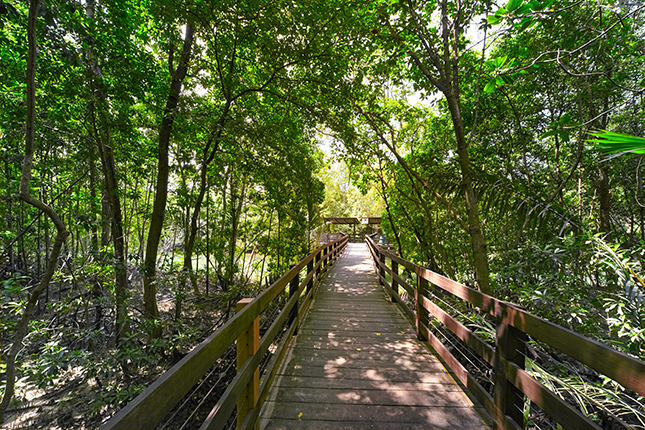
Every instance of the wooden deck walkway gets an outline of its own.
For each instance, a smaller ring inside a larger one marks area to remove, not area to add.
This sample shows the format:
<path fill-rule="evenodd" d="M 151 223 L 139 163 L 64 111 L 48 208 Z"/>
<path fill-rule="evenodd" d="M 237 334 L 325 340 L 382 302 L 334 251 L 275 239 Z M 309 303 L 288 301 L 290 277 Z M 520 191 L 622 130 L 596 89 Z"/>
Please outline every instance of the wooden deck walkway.
<path fill-rule="evenodd" d="M 351 243 L 320 286 L 311 309 L 289 351 L 285 363 L 278 373 L 271 393 L 261 413 L 260 425 L 262 429 L 484 429 L 490 428 L 480 414 L 483 410 L 475 406 L 435 356 L 417 340 L 415 333 L 409 322 L 387 298 L 373 271 L 366 245 Z"/>

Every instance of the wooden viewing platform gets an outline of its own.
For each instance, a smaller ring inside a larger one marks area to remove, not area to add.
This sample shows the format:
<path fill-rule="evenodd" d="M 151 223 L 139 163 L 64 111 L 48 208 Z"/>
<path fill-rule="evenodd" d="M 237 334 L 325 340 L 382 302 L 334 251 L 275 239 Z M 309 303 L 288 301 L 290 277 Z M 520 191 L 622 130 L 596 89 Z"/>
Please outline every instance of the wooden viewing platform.
<path fill-rule="evenodd" d="M 489 428 L 482 416 L 483 409 L 476 407 L 436 357 L 417 338 L 413 327 L 389 299 L 374 273 L 367 247 L 364 243 L 350 243 L 341 257 L 321 284 L 312 307 L 288 350 L 286 360 L 278 372 L 270 393 L 260 415 L 260 428 L 267 429 L 477 429 Z"/>

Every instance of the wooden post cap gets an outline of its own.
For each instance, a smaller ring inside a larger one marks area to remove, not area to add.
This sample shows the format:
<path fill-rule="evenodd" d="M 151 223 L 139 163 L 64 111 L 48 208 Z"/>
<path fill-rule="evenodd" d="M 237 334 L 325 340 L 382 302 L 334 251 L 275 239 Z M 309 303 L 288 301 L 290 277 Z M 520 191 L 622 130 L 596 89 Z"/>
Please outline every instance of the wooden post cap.
<path fill-rule="evenodd" d="M 254 298 L 243 298 L 237 302 L 236 311 L 237 312 L 239 312 L 241 310 L 254 300 Z"/>

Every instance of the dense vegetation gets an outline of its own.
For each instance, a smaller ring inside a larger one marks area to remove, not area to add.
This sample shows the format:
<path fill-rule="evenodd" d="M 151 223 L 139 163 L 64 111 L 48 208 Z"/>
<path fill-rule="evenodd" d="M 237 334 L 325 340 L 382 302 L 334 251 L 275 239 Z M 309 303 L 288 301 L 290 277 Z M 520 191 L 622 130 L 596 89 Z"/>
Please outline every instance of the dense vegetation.
<path fill-rule="evenodd" d="M 260 289 L 309 252 L 322 216 L 383 216 L 383 227 L 402 256 L 645 359 L 644 261 L 645 219 L 641 151 L 611 156 L 588 145 L 595 131 L 610 130 L 638 137 L 644 135 L 645 5 L 616 0 L 512 0 L 499 4 L 470 0 L 410 1 L 228 1 L 0 0 L 0 288 L 2 292 L 0 410 L 3 416 L 22 407 L 50 405 L 62 427 L 74 412 L 76 425 L 96 426 L 178 359 L 227 315 L 236 298 Z M 335 162 L 316 142 L 333 142 Z M 33 425 L 53 425 L 44 418 Z"/>

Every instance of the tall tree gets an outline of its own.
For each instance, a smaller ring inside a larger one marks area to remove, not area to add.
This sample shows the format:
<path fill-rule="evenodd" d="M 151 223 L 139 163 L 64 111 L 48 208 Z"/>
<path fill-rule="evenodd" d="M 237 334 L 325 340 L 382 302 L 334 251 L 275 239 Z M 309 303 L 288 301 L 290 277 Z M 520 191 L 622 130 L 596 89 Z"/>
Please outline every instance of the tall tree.
<path fill-rule="evenodd" d="M 114 250 L 115 295 L 117 339 L 125 335 L 129 328 L 127 317 L 127 270 L 123 223 L 123 217 L 112 138 L 109 101 L 103 78 L 103 72 L 93 45 L 87 44 L 88 78 L 90 82 L 91 94 L 88 104 L 89 115 L 91 126 L 91 135 L 97 145 L 103 171 L 105 190 L 105 197 L 109 211 L 109 223 Z M 94 23 L 96 4 L 94 0 L 89 0 L 86 4 L 86 14 L 89 21 Z"/>
<path fill-rule="evenodd" d="M 169 57 L 169 67 L 172 73 L 172 79 L 170 91 L 163 115 L 159 132 L 158 153 L 157 183 L 152 215 L 146 245 L 146 251 L 144 263 L 144 275 L 143 279 L 145 316 L 155 321 L 158 320 L 159 314 L 156 299 L 156 286 L 155 281 L 158 250 L 163 227 L 168 196 L 169 164 L 169 148 L 174 120 L 176 116 L 183 83 L 187 73 L 193 42 L 193 28 L 192 23 L 188 22 L 185 27 L 184 41 L 179 62 L 175 70 L 172 70 L 173 66 L 172 51 Z M 158 338 L 161 334 L 161 327 L 156 323 L 152 335 Z"/>
<path fill-rule="evenodd" d="M 470 0 L 419 2 L 410 0 L 402 2 L 384 2 L 377 5 L 377 12 L 382 21 L 374 24 L 383 28 L 385 47 L 393 56 L 396 51 L 404 51 L 410 62 L 409 77 L 415 81 L 419 87 L 430 92 L 437 90 L 443 94 L 451 117 L 461 172 L 461 183 L 465 198 L 465 205 L 468 222 L 467 226 L 471 242 L 477 286 L 485 293 L 491 293 L 488 262 L 487 245 L 479 213 L 478 200 L 474 185 L 474 173 L 469 148 L 471 141 L 466 135 L 466 128 L 462 111 L 461 84 L 465 47 L 464 31 L 472 22 L 473 17 L 486 11 L 485 6 L 479 2 Z"/>
<path fill-rule="evenodd" d="M 36 120 L 36 76 L 38 47 L 36 38 L 39 0 L 31 0 L 29 6 L 27 37 L 28 41 L 28 51 L 26 77 L 26 98 L 27 110 L 25 140 L 25 150 L 20 181 L 20 190 L 19 197 L 25 202 L 46 214 L 55 225 L 57 233 L 49 255 L 45 272 L 37 287 L 31 291 L 26 305 L 23 310 L 15 330 L 11 347 L 5 358 L 6 366 L 6 383 L 5 390 L 0 403 L 0 423 L 14 393 L 16 374 L 16 358 L 22 347 L 23 340 L 27 333 L 29 322 L 41 294 L 49 285 L 57 267 L 62 247 L 69 233 L 64 222 L 55 210 L 50 206 L 32 196 L 30 183 L 32 175 L 34 155 Z"/>

